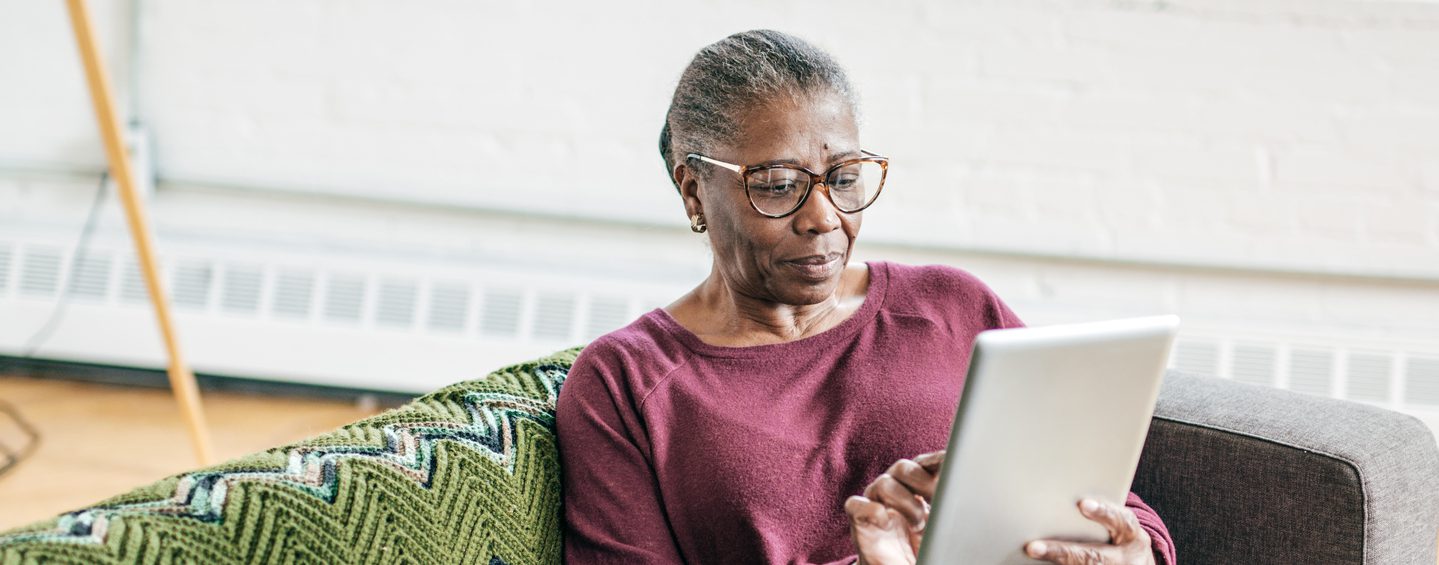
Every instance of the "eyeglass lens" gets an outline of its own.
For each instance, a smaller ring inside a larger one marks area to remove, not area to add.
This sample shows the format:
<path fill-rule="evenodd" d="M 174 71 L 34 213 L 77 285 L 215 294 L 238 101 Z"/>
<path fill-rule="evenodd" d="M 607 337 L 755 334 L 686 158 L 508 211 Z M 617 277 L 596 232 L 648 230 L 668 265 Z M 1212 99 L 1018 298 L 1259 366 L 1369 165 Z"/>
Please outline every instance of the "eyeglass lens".
<path fill-rule="evenodd" d="M 747 177 L 747 192 L 755 207 L 763 213 L 771 215 L 784 215 L 796 209 L 809 188 L 812 178 L 808 173 L 788 167 L 775 167 L 751 171 Z M 868 161 L 858 161 L 830 171 L 825 180 L 831 201 L 840 211 L 851 212 L 864 208 L 877 196 L 884 178 L 884 168 L 880 163 Z"/>

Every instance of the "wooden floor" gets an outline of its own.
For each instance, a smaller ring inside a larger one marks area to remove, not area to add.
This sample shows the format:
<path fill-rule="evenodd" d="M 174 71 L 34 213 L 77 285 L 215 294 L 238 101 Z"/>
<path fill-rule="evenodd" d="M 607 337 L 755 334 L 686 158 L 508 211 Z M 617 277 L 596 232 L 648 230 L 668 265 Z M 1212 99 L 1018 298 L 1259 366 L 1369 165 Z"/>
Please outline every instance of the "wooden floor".
<path fill-rule="evenodd" d="M 34 454 L 0 476 L 0 531 L 90 504 L 130 489 L 197 466 L 177 408 L 168 391 L 161 390 L 0 374 L 0 399 L 18 410 L 43 436 Z M 217 458 L 224 460 L 313 435 L 369 415 L 378 410 L 340 401 L 289 398 L 226 392 L 202 392 Z M 4 415 L 0 415 L 1 442 L 16 443 L 16 430 Z"/>

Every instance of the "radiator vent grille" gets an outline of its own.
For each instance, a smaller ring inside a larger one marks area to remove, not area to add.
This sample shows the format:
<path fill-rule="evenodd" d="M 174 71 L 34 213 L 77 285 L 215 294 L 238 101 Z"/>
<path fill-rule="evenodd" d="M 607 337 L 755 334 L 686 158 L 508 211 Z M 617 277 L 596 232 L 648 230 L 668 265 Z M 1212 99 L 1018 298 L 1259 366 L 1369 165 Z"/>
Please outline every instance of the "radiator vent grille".
<path fill-rule="evenodd" d="M 232 314 L 255 315 L 259 313 L 264 274 L 262 269 L 257 266 L 243 266 L 231 265 L 225 268 L 222 289 L 221 305 L 224 311 Z"/>
<path fill-rule="evenodd" d="M 1219 360 L 1219 347 L 1215 343 L 1203 341 L 1180 341 L 1177 345 L 1172 360 L 1175 368 L 1183 372 L 1200 375 L 1215 375 Z"/>
<path fill-rule="evenodd" d="M 366 291 L 366 281 L 362 276 L 352 275 L 333 275 L 328 279 L 325 292 L 324 307 L 324 317 L 327 321 L 345 323 L 356 323 L 360 322 Z"/>
<path fill-rule="evenodd" d="M 387 281 L 380 284 L 376 317 L 376 322 L 381 325 L 390 327 L 405 328 L 412 326 L 414 322 L 418 292 L 415 284 L 410 282 Z"/>
<path fill-rule="evenodd" d="M 306 272 L 285 271 L 279 273 L 276 277 L 270 311 L 275 317 L 294 319 L 308 319 L 311 315 L 315 287 L 313 274 Z"/>
<path fill-rule="evenodd" d="M 538 338 L 550 340 L 565 340 L 570 338 L 575 310 L 574 297 L 570 294 L 547 292 L 537 296 L 533 328 L 533 335 Z"/>
<path fill-rule="evenodd" d="M 351 327 L 427 333 L 442 336 L 557 347 L 582 343 L 619 327 L 668 297 L 655 298 L 658 286 L 566 287 L 562 278 L 529 287 L 513 274 L 457 274 L 452 268 L 430 279 L 403 266 L 358 264 L 332 268 L 240 261 L 232 262 L 194 256 L 166 257 L 161 266 L 174 305 L 188 316 L 241 316 L 320 331 Z M 1171 361 L 1174 368 L 1186 372 L 1290 389 L 1299 392 L 1375 403 L 1439 408 L 1439 350 L 1416 343 L 1387 351 L 1384 340 L 1305 339 L 1263 334 L 1233 336 L 1222 332 L 1185 331 L 1177 342 Z M 134 255 L 94 249 L 78 261 L 61 243 L 30 244 L 0 241 L 0 307 L 10 301 L 54 301 L 63 289 L 70 298 L 87 303 L 122 305 L 130 309 L 149 306 L 147 291 Z"/>
<path fill-rule="evenodd" d="M 1439 406 L 1439 357 L 1410 357 L 1408 363 L 1405 383 L 1406 395 L 1406 401 L 1411 404 L 1431 406 Z"/>
<path fill-rule="evenodd" d="M 447 332 L 459 332 L 465 329 L 469 315 L 471 299 L 470 290 L 462 283 L 438 283 L 431 288 L 427 327 L 433 330 Z"/>
<path fill-rule="evenodd" d="M 13 254 L 10 245 L 0 245 L 0 296 L 5 295 L 8 291 L 10 276 L 10 266 Z"/>
<path fill-rule="evenodd" d="M 1290 365 L 1290 389 L 1310 394 L 1326 396 L 1331 394 L 1334 369 L 1334 352 L 1317 349 L 1296 349 L 1291 352 Z"/>
<path fill-rule="evenodd" d="M 212 282 L 214 278 L 214 269 L 211 263 L 191 260 L 179 263 L 173 279 L 173 287 L 171 291 L 173 303 L 180 308 L 197 309 L 204 309 L 207 305 L 210 297 Z"/>
<path fill-rule="evenodd" d="M 519 334 L 519 321 L 523 297 L 521 291 L 510 289 L 487 289 L 483 299 L 480 326 L 481 332 L 486 335 L 496 337 L 512 337 Z"/>
<path fill-rule="evenodd" d="M 1233 378 L 1238 381 L 1253 384 L 1271 386 L 1275 383 L 1275 350 L 1272 346 L 1256 345 L 1242 345 L 1234 347 L 1233 368 Z"/>
<path fill-rule="evenodd" d="M 1391 357 L 1376 353 L 1350 353 L 1349 361 L 1346 397 L 1355 400 L 1381 402 L 1389 399 L 1389 390 L 1391 366 Z"/>
<path fill-rule="evenodd" d="M 137 258 L 132 256 L 124 262 L 122 272 L 120 284 L 120 297 L 122 302 L 134 304 L 148 301 L 148 292 Z"/>
<path fill-rule="evenodd" d="M 1182 336 L 1176 344 L 1171 359 L 1171 367 L 1184 373 L 1233 379 L 1237 381 L 1279 387 L 1303 393 L 1381 404 L 1439 407 L 1439 351 L 1387 351 L 1365 348 L 1352 350 L 1345 347 L 1302 342 L 1265 344 L 1247 341 Z"/>
<path fill-rule="evenodd" d="M 45 248 L 31 248 L 25 252 L 20 272 L 20 289 L 23 294 L 31 296 L 46 296 L 53 295 L 58 287 L 61 267 L 61 254 L 58 250 Z"/>
<path fill-rule="evenodd" d="M 111 257 L 107 255 L 90 254 L 82 257 L 77 261 L 66 288 L 69 295 L 88 299 L 103 300 L 108 296 L 110 289 L 110 283 L 113 261 Z"/>
<path fill-rule="evenodd" d="M 594 296 L 590 302 L 588 312 L 587 320 L 584 331 L 584 339 L 588 341 L 626 324 L 630 315 L 628 301 L 624 297 L 616 296 Z"/>

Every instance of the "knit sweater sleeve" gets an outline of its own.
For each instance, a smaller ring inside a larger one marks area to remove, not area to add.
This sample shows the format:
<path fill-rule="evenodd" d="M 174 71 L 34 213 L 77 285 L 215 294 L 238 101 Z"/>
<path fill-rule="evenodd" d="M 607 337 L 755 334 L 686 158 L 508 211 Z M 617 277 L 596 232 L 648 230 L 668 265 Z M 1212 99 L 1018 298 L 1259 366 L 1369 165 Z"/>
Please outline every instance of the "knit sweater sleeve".
<path fill-rule="evenodd" d="M 614 361 L 616 345 L 602 339 L 588 346 L 576 360 L 560 393 L 556 413 L 564 497 L 564 562 L 574 564 L 671 564 L 684 562 L 663 509 L 657 478 L 646 454 L 650 451 L 634 400 L 615 373 L 622 365 Z"/>
<path fill-rule="evenodd" d="M 1140 499 L 1139 495 L 1130 492 L 1125 505 L 1136 514 L 1141 526 L 1151 536 L 1151 547 L 1156 565 L 1177 565 L 1177 559 L 1173 541 L 1165 525 L 1156 512 Z"/>

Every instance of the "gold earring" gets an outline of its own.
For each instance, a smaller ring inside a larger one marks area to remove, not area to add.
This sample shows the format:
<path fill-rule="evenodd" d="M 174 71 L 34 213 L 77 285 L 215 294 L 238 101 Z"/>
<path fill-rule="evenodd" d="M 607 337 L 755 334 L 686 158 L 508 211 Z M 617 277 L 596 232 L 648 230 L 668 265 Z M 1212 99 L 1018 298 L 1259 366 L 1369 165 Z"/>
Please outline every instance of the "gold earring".
<path fill-rule="evenodd" d="M 691 217 L 691 230 L 695 233 L 703 233 L 707 231 L 707 225 L 705 224 L 703 214 L 696 214 Z"/>

